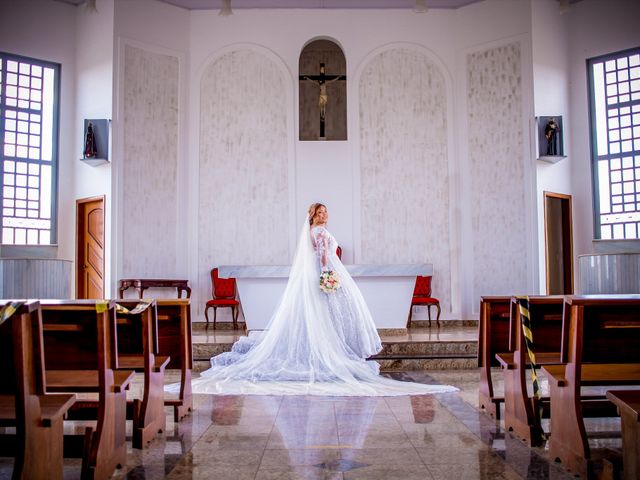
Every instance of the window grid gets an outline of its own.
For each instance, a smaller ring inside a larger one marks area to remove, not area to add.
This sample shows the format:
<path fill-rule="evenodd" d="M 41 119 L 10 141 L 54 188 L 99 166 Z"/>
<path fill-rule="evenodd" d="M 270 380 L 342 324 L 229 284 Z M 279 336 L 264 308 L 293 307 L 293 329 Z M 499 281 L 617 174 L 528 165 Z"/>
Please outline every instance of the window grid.
<path fill-rule="evenodd" d="M 604 239 L 640 239 L 640 49 L 634 49 L 594 59 L 588 60 L 591 96 L 592 147 L 594 166 L 595 213 L 596 237 Z"/>
<path fill-rule="evenodd" d="M 0 137 L 2 144 L 0 151 L 0 182 L 2 221 L 0 225 L 0 241 L 4 244 L 46 245 L 55 242 L 55 220 L 52 216 L 55 203 L 55 171 L 57 151 L 57 114 L 59 65 L 0 52 Z"/>

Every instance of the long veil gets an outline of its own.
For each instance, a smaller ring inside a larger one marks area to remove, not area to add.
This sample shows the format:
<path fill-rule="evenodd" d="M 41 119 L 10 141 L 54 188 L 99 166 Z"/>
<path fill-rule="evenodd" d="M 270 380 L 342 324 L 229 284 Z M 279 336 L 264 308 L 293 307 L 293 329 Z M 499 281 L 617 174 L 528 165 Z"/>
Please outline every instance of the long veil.
<path fill-rule="evenodd" d="M 379 367 L 375 361 L 367 361 L 354 353 L 345 343 L 332 322 L 327 301 L 319 287 L 319 268 L 312 244 L 309 221 L 305 219 L 299 238 L 287 285 L 279 303 L 264 332 L 254 332 L 235 343 L 230 351 L 217 356 L 211 359 L 211 367 L 192 382 L 193 393 L 226 394 L 369 396 L 378 396 L 418 394 L 454 391 L 454 387 L 395 381 L 378 375 Z M 359 309 L 364 308 L 366 315 L 371 316 L 358 291 Z M 357 289 L 349 276 L 344 285 L 352 285 Z M 346 269 L 342 268 L 341 275 L 348 275 Z M 173 386 L 168 386 L 167 390 L 172 392 Z M 380 345 L 378 337 L 376 352 Z"/>

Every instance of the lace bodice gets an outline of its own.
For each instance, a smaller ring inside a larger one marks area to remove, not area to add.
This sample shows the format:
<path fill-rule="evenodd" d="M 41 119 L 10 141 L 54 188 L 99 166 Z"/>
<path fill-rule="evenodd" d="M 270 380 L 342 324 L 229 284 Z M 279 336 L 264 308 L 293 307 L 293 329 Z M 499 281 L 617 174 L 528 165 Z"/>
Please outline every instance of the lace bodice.
<path fill-rule="evenodd" d="M 319 226 L 311 228 L 311 235 L 313 247 L 321 270 L 323 271 L 332 269 L 332 261 L 331 257 L 335 254 L 338 244 L 336 240 L 330 232 L 325 227 Z"/>

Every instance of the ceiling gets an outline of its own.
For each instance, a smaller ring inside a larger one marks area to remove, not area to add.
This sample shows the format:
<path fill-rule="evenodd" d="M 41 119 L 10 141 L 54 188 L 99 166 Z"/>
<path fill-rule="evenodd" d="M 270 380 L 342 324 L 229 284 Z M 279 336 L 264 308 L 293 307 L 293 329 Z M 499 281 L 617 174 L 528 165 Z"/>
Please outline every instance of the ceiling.
<path fill-rule="evenodd" d="M 282 8 L 305 9 L 413 9 L 416 5 L 416 0 L 231 0 L 232 9 L 275 9 Z M 222 0 L 158 0 L 183 8 L 191 10 L 220 9 L 222 5 Z M 432 8 L 454 9 L 483 0 L 425 0 L 426 6 Z M 69 4 L 80 5 L 87 0 L 59 0 Z M 101 0 L 97 0 L 98 9 Z"/>
<path fill-rule="evenodd" d="M 231 0 L 232 9 L 255 8 L 267 9 L 280 8 L 323 9 L 386 9 L 390 8 L 403 9 L 413 9 L 416 5 L 415 0 Z M 219 9 L 222 5 L 222 0 L 159 0 L 188 9 Z M 426 0 L 426 5 L 430 8 L 456 8 L 482 0 Z"/>

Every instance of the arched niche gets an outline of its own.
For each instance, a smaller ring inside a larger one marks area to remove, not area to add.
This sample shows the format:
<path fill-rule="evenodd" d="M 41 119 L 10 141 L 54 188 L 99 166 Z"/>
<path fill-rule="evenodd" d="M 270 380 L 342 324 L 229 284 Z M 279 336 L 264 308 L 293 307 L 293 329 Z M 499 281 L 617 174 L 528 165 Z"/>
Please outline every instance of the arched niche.
<path fill-rule="evenodd" d="M 333 41 L 325 39 L 310 41 L 303 49 L 299 58 L 299 139 L 303 141 L 326 140 L 347 140 L 347 108 L 346 61 L 341 47 Z"/>

